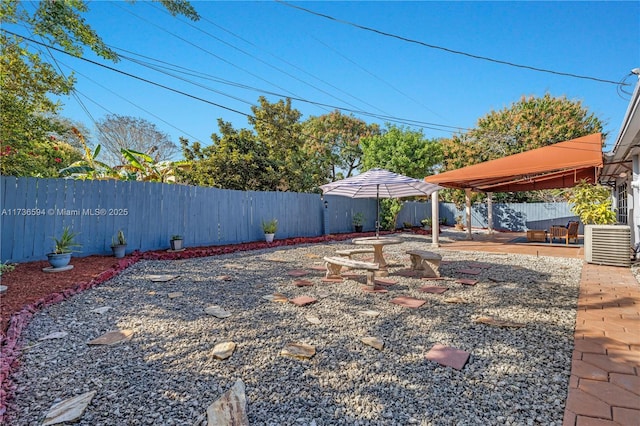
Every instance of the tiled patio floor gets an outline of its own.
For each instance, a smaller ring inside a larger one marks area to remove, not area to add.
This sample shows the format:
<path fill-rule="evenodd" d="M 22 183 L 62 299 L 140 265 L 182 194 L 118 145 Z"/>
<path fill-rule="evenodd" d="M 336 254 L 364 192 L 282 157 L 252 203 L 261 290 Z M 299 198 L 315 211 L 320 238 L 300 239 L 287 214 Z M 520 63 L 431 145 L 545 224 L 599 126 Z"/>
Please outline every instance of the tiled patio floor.
<path fill-rule="evenodd" d="M 640 426 L 640 286 L 629 268 L 584 264 L 582 271 L 576 323 L 574 352 L 563 426 L 613 425 Z M 514 253 L 550 256 L 583 258 L 583 248 L 547 247 L 540 245 L 514 245 L 508 243 L 518 234 L 498 234 L 493 236 L 485 235 L 474 235 L 474 240 L 443 243 L 442 248 L 457 250 L 467 250 Z"/>

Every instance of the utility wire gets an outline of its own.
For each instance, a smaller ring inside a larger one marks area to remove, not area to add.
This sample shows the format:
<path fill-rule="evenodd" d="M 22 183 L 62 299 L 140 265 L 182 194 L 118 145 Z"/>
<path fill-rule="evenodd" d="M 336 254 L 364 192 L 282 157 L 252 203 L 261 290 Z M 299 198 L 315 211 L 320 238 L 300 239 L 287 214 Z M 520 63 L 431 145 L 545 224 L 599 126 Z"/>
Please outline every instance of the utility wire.
<path fill-rule="evenodd" d="M 448 48 L 431 44 L 421 41 L 401 36 L 358 24 L 348 21 L 336 18 L 332 16 L 314 11 L 297 5 L 291 4 L 282 0 L 275 0 L 276 2 L 288 7 L 296 9 L 317 16 L 343 24 L 348 25 L 363 30 L 375 33 L 380 35 L 423 46 L 428 48 L 440 50 L 450 53 L 509 66 L 558 75 L 618 85 L 620 82 L 593 77 L 564 72 L 557 71 L 526 65 L 506 61 L 469 53 Z"/>
<path fill-rule="evenodd" d="M 121 53 L 119 53 L 119 57 L 145 67 L 206 89 L 230 98 L 252 105 L 254 104 L 236 97 L 200 84 L 168 72 L 162 71 L 162 69 L 171 70 L 203 79 L 215 81 L 220 83 L 253 91 L 264 94 L 280 97 L 285 97 L 300 102 L 322 107 L 330 108 L 388 121 L 408 125 L 427 128 L 433 130 L 448 131 L 444 129 L 453 129 L 457 131 L 466 130 L 470 129 L 457 126 L 452 126 L 441 124 L 401 118 L 396 117 L 389 115 L 380 114 L 323 103 L 284 94 L 233 82 L 169 63 L 113 46 L 108 46 L 115 51 L 124 52 L 166 65 L 168 66 L 155 65 L 149 62 L 143 61 Z"/>
<path fill-rule="evenodd" d="M 179 21 L 225 45 L 271 68 L 289 77 L 314 89 L 354 108 L 358 108 L 349 102 L 334 95 L 329 92 L 294 75 L 289 72 L 270 63 L 214 35 L 202 29 L 191 23 L 178 18 L 175 18 Z M 150 5 L 160 11 L 163 11 L 169 15 L 169 12 L 151 3 Z M 375 106 L 369 105 L 373 107 L 377 109 Z"/>
<path fill-rule="evenodd" d="M 50 49 L 57 51 L 75 58 L 98 66 L 132 78 L 196 100 L 239 114 L 247 118 L 255 118 L 254 116 L 186 92 L 153 81 L 118 69 L 87 58 L 81 57 L 49 45 Z M 444 129 L 453 129 L 457 131 L 466 130 L 470 130 L 462 127 L 451 126 L 434 123 L 420 122 L 421 121 L 401 119 L 394 117 L 377 114 L 330 105 L 295 97 L 288 98 L 309 104 L 346 111 L 384 120 L 397 123 L 411 125 L 423 128 L 450 133 L 450 131 Z M 6 29 L 2 29 L 2 31 L 39 45 L 45 44 L 31 38 L 20 35 Z M 284 95 L 271 92 L 271 94 L 282 97 L 288 97 Z"/>
<path fill-rule="evenodd" d="M 274 83 L 267 80 L 252 72 L 245 69 L 198 45 L 176 34 L 169 31 L 165 28 L 154 23 L 128 10 L 123 8 L 116 3 L 113 3 L 117 6 L 126 12 L 139 19 L 174 37 L 179 39 L 184 42 L 214 57 L 223 62 L 248 74 L 262 81 L 288 93 L 295 96 L 295 93 L 291 92 L 285 88 L 281 87 Z"/>

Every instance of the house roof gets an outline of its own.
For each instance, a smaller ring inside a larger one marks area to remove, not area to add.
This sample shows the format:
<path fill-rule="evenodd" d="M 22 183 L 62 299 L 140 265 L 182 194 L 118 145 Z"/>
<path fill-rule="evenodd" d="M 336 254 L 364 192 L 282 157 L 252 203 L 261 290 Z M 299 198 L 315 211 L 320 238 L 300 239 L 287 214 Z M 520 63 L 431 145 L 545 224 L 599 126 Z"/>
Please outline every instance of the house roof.
<path fill-rule="evenodd" d="M 612 151 L 605 154 L 605 164 L 599 180 L 603 183 L 613 183 L 622 173 L 631 174 L 632 170 L 631 157 L 640 152 L 640 77 L 637 82 L 622 123 L 620 129 L 619 133 Z"/>
<path fill-rule="evenodd" d="M 566 141 L 497 159 L 426 177 L 425 181 L 446 187 L 460 189 L 470 188 L 475 191 L 486 192 L 512 192 L 571 187 L 577 184 L 580 180 L 585 179 L 591 182 L 596 182 L 603 164 L 602 147 L 602 133 L 598 133 Z"/>

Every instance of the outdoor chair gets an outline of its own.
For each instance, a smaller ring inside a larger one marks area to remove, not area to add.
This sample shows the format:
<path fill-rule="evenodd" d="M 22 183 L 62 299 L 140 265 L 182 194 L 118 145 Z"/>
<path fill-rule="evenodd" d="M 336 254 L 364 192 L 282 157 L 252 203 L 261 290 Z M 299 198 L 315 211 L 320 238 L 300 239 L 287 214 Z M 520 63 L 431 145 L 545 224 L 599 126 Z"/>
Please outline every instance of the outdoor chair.
<path fill-rule="evenodd" d="M 565 239 L 567 246 L 572 238 L 577 243 L 578 239 L 578 235 L 579 221 L 571 221 L 565 226 L 556 226 L 558 225 L 551 226 L 549 234 L 550 242 L 552 244 L 555 238 Z"/>

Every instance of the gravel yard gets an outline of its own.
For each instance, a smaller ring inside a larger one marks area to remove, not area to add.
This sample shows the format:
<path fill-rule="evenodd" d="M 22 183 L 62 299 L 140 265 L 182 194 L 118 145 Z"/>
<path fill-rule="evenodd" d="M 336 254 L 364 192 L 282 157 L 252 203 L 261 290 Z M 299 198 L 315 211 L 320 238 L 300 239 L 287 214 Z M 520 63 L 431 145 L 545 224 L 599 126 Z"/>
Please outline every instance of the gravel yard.
<path fill-rule="evenodd" d="M 97 392 L 78 425 L 198 425 L 206 408 L 239 378 L 245 382 L 249 420 L 252 425 L 528 425 L 561 425 L 568 388 L 581 260 L 573 259 L 431 249 L 429 237 L 406 234 L 404 243 L 384 248 L 392 279 L 398 281 L 384 293 L 363 292 L 363 280 L 346 279 L 341 283 L 322 283 L 322 257 L 351 246 L 346 242 L 293 246 L 178 261 L 140 261 L 113 279 L 36 314 L 21 338 L 25 350 L 15 377 L 16 397 L 7 414 L 10 425 L 40 425 L 51 404 L 92 390 Z M 442 254 L 441 281 L 398 275 L 411 264 L 405 251 L 417 247 Z M 470 352 L 469 362 L 459 371 L 424 358 L 436 343 Z M 134 330 L 132 339 L 112 346 L 90 346 L 86 343 L 110 330 Z M 281 349 L 292 341 L 315 346 L 316 355 L 306 361 L 280 355 Z M 317 298 L 317 302 L 306 306 L 268 301 L 263 296 L 281 293 L 290 299 L 301 295 Z M 217 343 L 235 341 L 236 351 L 226 360 L 215 359 L 210 352 Z M 423 306 L 412 310 L 389 302 L 400 295 L 426 300 Z M 524 327 L 499 327 L 475 322 L 480 316 L 521 323 Z M 376 336 L 385 343 L 381 351 L 360 342 L 364 336 Z M 204 312 L 212 304 L 232 313 L 222 320 Z M 424 285 L 449 287 L 442 295 L 418 291 Z M 53 332 L 68 332 L 62 339 L 38 340 Z M 177 276 L 168 282 L 152 282 L 152 275 Z M 292 283 L 298 279 L 310 280 L 314 285 L 300 288 Z M 479 280 L 474 286 L 457 283 L 458 278 Z M 306 277 L 289 276 L 291 270 L 308 270 Z M 457 298 L 467 303 L 446 303 L 445 299 Z M 308 316 L 320 318 L 320 324 L 309 323 Z M 476 269 L 477 275 L 463 273 L 465 269 Z M 378 316 L 365 315 L 361 311 L 376 311 Z M 109 306 L 103 314 L 92 310 Z"/>

